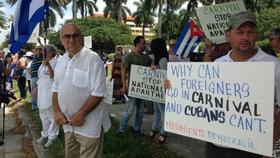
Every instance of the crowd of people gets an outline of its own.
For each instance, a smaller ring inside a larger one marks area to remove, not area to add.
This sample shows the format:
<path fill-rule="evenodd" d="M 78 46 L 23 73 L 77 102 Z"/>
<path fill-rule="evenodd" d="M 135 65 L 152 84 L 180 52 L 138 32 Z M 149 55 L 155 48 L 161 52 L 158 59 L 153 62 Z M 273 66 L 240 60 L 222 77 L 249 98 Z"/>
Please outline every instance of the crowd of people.
<path fill-rule="evenodd" d="M 0 72 L 8 77 L 7 81 L 12 88 L 12 80 L 16 80 L 19 89 L 20 99 L 26 99 L 27 89 L 32 97 L 31 103 L 33 112 L 38 111 L 42 122 L 42 129 L 41 136 L 36 142 L 47 148 L 51 146 L 55 141 L 59 133 L 59 126 L 63 126 L 65 137 L 65 153 L 67 158 L 86 157 L 101 157 L 104 138 L 104 134 L 109 130 L 111 125 L 106 106 L 102 99 L 107 95 L 105 82 L 106 75 L 104 69 L 104 63 L 99 55 L 88 48 L 84 47 L 84 38 L 80 28 L 74 24 L 66 24 L 62 26 L 60 33 L 60 40 L 65 49 L 65 54 L 60 55 L 54 45 L 40 45 L 29 51 L 22 49 L 14 55 L 9 53 L 5 57 L 5 52 L 0 51 Z M 280 29 L 276 29 L 272 30 L 269 38 L 276 57 L 266 54 L 260 47 L 256 46 L 257 36 L 257 23 L 254 16 L 246 12 L 242 12 L 232 16 L 229 20 L 229 28 L 226 32 L 227 43 L 214 44 L 207 38 L 204 43 L 204 54 L 199 58 L 190 58 L 190 61 L 221 62 L 249 62 L 270 61 L 275 63 L 275 99 L 274 144 L 280 139 L 280 116 L 279 112 L 280 98 L 280 63 L 279 59 L 280 55 Z M 125 105 L 120 118 L 118 132 L 121 135 L 126 135 L 128 122 L 136 108 L 136 113 L 133 134 L 141 134 L 141 127 L 144 114 L 144 110 L 145 100 L 133 97 L 126 98 L 130 76 L 130 70 L 132 64 L 149 67 L 152 69 L 158 69 L 167 70 L 167 62 L 181 62 L 172 50 L 176 42 L 173 38 L 168 42 L 169 50 L 164 39 L 160 38 L 153 39 L 150 44 L 150 56 L 146 51 L 146 42 L 144 36 L 137 36 L 134 40 L 134 50 L 129 53 L 124 53 L 123 47 L 117 47 L 115 56 L 112 63 L 111 80 L 114 78 L 113 97 Z M 157 143 L 165 143 L 168 138 L 167 132 L 164 129 L 165 104 L 155 102 L 154 107 L 153 120 L 151 123 L 150 138 Z M 262 156 L 235 149 L 225 147 L 210 143 L 207 143 L 205 156 L 209 158 L 216 157 L 240 157 L 253 158 Z M 171 85 L 167 78 L 164 86 L 167 90 Z"/>

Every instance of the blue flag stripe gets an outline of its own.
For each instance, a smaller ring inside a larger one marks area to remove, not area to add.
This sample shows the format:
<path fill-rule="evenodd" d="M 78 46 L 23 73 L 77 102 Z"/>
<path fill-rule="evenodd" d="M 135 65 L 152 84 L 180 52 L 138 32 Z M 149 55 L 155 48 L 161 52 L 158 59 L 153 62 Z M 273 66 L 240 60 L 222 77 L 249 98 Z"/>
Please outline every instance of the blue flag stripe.
<path fill-rule="evenodd" d="M 189 22 L 187 19 L 187 21 L 184 28 L 182 33 L 180 34 L 179 38 L 176 43 L 174 50 L 175 54 L 179 55 L 178 54 L 179 54 L 181 54 L 181 52 L 176 53 L 178 52 L 176 51 L 178 51 L 181 46 L 182 43 L 185 39 L 188 32 L 189 32 L 189 36 L 190 35 L 189 28 Z"/>
<path fill-rule="evenodd" d="M 45 10 L 48 10 L 48 6 L 45 4 L 45 0 L 25 0 L 23 1 L 19 0 L 17 4 L 18 4 L 13 22 L 11 26 L 11 32 L 9 42 L 10 50 L 13 54 L 20 50 L 21 47 L 26 44 L 32 33 L 37 24 L 44 19 L 45 15 Z"/>

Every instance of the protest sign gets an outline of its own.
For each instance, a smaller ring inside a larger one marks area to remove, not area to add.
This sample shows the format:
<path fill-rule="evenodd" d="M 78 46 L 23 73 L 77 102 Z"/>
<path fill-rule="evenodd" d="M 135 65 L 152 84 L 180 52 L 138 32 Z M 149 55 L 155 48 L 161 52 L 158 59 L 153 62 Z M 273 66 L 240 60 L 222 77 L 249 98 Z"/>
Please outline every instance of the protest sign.
<path fill-rule="evenodd" d="M 104 102 L 108 104 L 112 104 L 113 102 L 113 90 L 114 80 L 113 78 L 111 82 L 109 78 L 106 78 L 106 82 L 107 94 L 105 98 L 104 97 Z"/>
<path fill-rule="evenodd" d="M 165 91 L 163 87 L 163 82 L 166 78 L 166 71 L 164 70 L 158 70 L 160 69 L 153 70 L 150 68 L 136 65 L 132 65 L 131 68 L 130 74 L 129 91 L 128 95 L 134 97 L 138 98 L 152 101 L 162 103 L 166 102 L 165 101 L 165 94 L 164 96 Z"/>
<path fill-rule="evenodd" d="M 164 127 L 166 131 L 198 139 L 233 148 L 268 156 L 272 156 L 273 120 L 274 94 L 274 64 L 269 62 L 219 63 L 208 63 L 168 63 L 168 68 L 167 77 L 171 83 L 171 88 L 166 91 L 165 118 L 165 122 Z"/>
<path fill-rule="evenodd" d="M 216 44 L 226 42 L 225 33 L 225 32 L 228 28 L 228 24 L 227 24 L 229 17 L 233 14 L 237 14 L 235 13 L 246 11 L 243 1 L 235 1 L 231 2 L 225 3 L 196 8 L 196 12 L 203 30 L 207 38 L 211 40 L 212 42 Z"/>
<path fill-rule="evenodd" d="M 84 43 L 85 47 L 90 48 L 92 48 L 92 36 L 85 36 L 84 39 Z"/>

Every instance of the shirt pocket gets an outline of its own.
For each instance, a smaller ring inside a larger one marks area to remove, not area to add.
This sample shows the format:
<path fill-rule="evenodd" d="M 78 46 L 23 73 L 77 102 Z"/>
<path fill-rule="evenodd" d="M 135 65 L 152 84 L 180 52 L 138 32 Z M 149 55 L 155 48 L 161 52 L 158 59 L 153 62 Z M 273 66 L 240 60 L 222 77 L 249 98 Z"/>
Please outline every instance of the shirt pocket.
<path fill-rule="evenodd" d="M 81 70 L 77 68 L 75 68 L 73 72 L 73 74 L 72 83 L 76 86 L 81 88 L 85 88 L 87 86 L 88 80 L 88 71 Z"/>

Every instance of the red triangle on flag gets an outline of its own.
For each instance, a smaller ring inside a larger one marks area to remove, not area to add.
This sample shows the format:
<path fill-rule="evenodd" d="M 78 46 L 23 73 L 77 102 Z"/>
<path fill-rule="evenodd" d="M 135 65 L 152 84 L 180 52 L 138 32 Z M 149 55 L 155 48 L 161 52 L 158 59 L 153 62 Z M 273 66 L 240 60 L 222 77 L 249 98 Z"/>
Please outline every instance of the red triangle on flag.
<path fill-rule="evenodd" d="M 204 32 L 198 27 L 192 19 L 190 19 L 190 26 L 191 32 L 191 36 L 200 36 L 198 37 L 204 36 Z"/>

